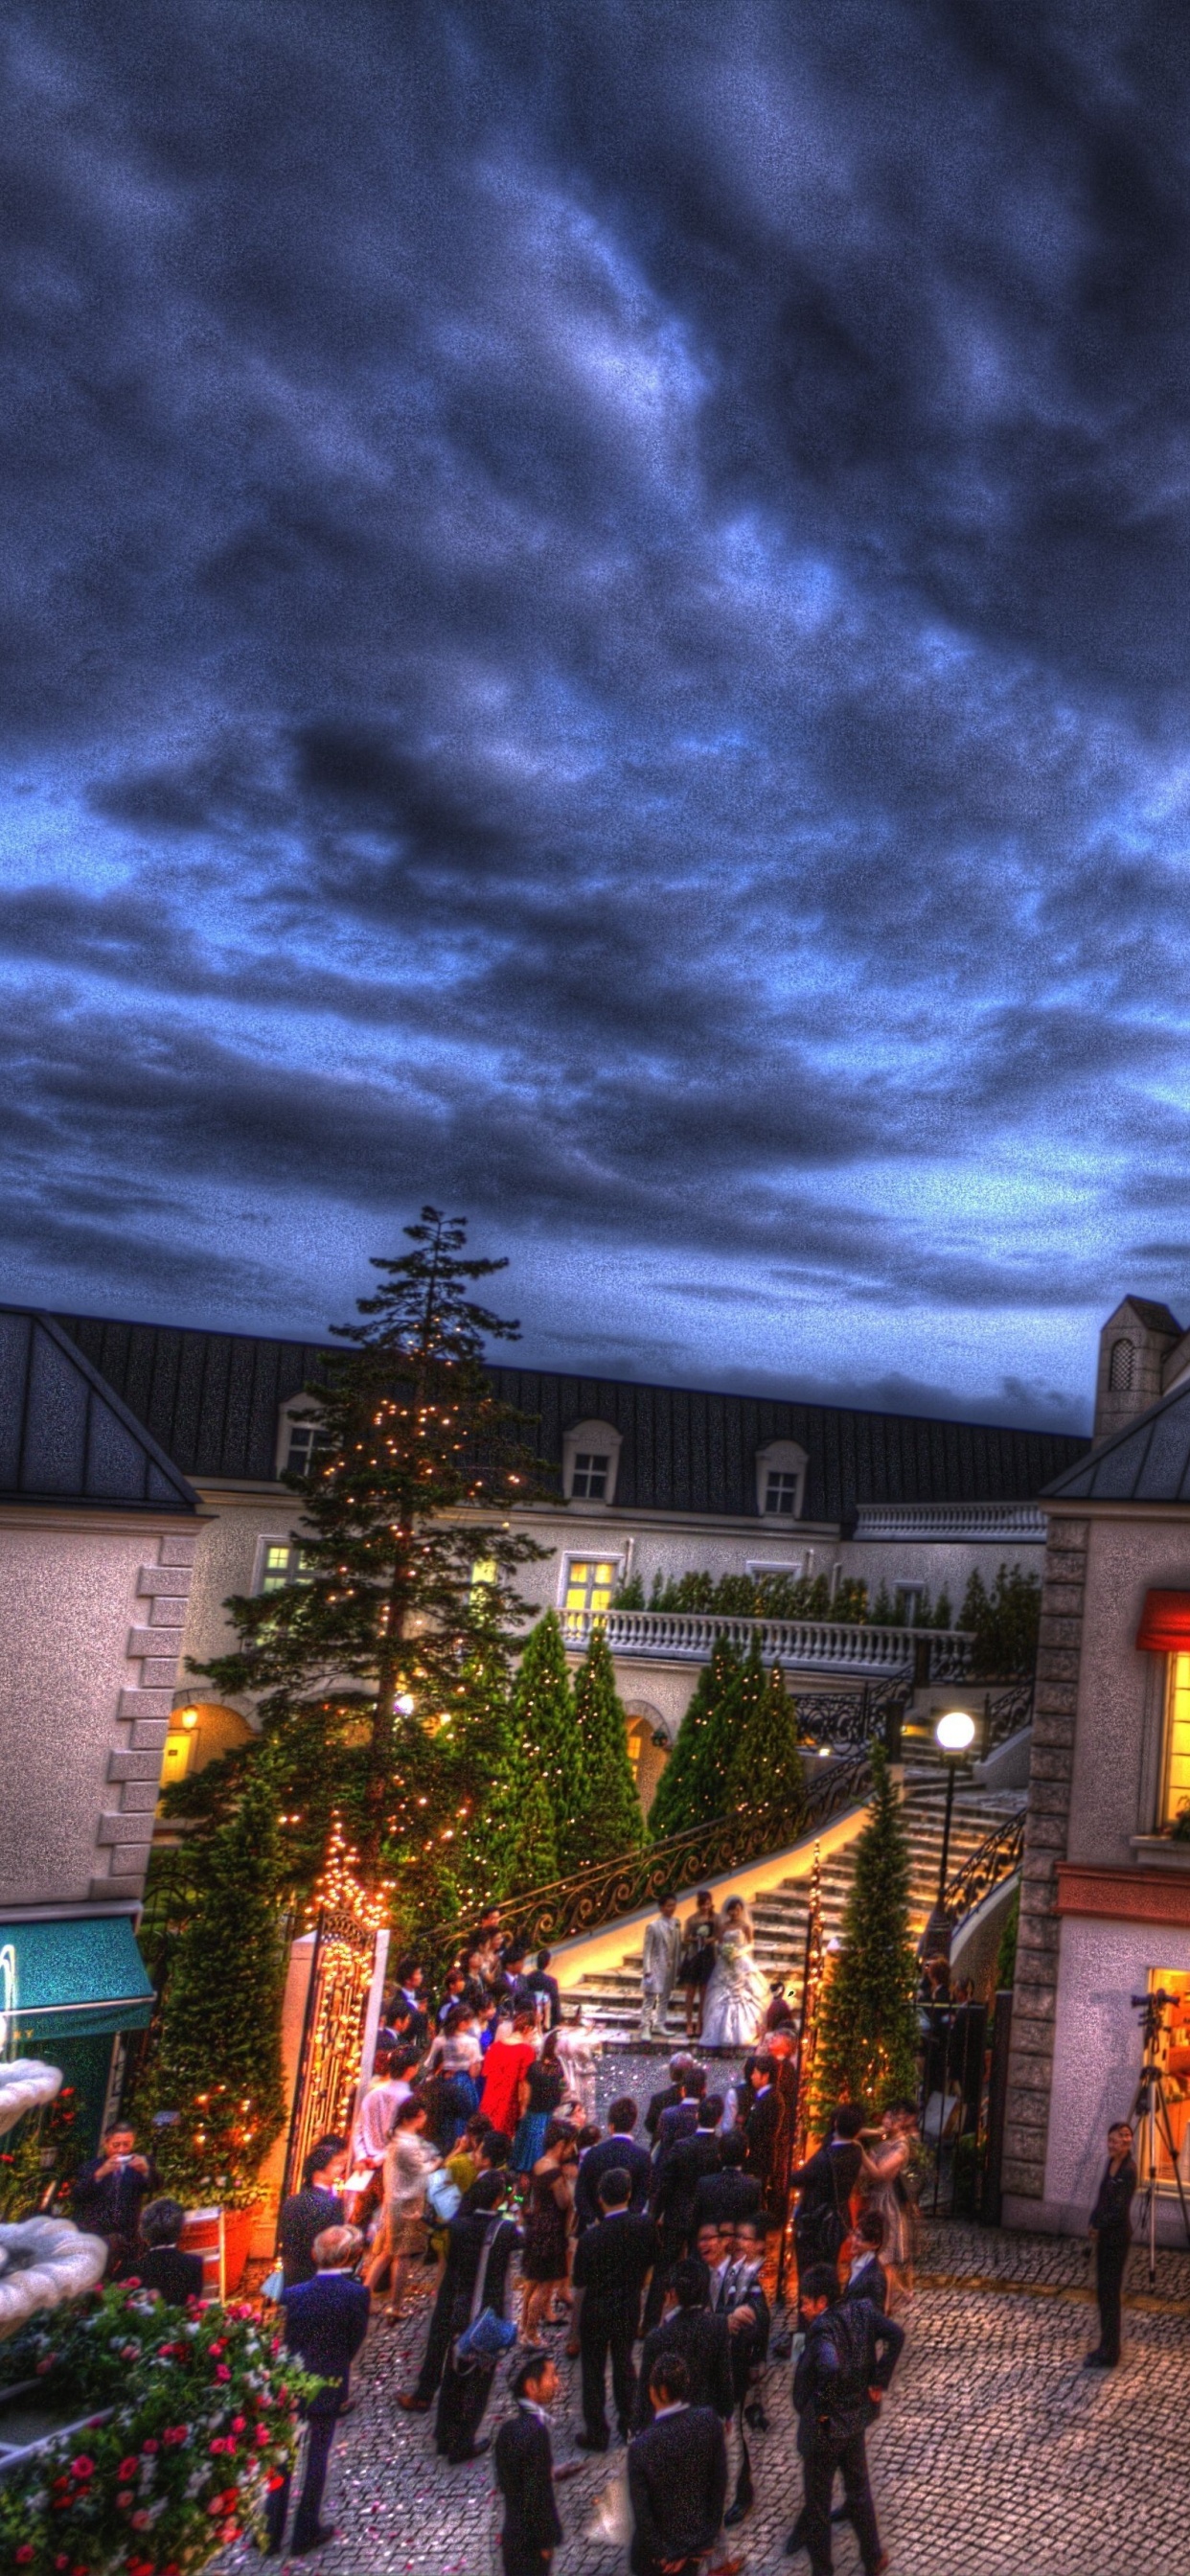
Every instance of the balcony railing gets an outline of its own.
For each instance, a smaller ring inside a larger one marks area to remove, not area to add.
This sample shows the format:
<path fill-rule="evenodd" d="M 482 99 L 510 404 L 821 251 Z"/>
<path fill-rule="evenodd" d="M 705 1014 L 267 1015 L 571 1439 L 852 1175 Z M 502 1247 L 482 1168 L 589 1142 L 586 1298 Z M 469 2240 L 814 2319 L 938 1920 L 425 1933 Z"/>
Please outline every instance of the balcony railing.
<path fill-rule="evenodd" d="M 863 1676 L 918 1672 L 923 1681 L 959 1680 L 969 1667 L 972 1640 L 967 1633 L 816 1620 L 761 1619 L 708 1613 L 619 1610 L 614 1608 L 594 1618 L 588 1613 L 564 1613 L 563 1624 L 567 1646 L 584 1649 L 594 1625 L 603 1625 L 610 1651 L 616 1656 L 694 1663 L 708 1663 L 717 1640 L 727 1639 L 746 1657 L 756 1637 L 763 1662 L 792 1670 Z"/>
<path fill-rule="evenodd" d="M 857 1540 L 968 1539 L 1044 1544 L 1046 1536 L 1046 1516 L 1036 1504 L 991 1503 L 977 1505 L 958 1504 L 861 1506 L 858 1511 L 854 1535 Z"/>

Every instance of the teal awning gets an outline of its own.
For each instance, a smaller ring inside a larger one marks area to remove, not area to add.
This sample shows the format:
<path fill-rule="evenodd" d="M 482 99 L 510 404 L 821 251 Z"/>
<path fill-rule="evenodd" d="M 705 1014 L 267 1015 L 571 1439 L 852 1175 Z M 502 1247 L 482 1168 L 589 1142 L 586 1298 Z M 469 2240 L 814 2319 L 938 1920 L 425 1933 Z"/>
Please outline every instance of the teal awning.
<path fill-rule="evenodd" d="M 114 2033 L 147 2026 L 154 1996 L 128 1915 L 33 1920 L 0 1920 L 0 2012 L 8 2017 L 10 2043 L 15 2035 L 18 2048 L 36 2054 L 42 2042 Z"/>

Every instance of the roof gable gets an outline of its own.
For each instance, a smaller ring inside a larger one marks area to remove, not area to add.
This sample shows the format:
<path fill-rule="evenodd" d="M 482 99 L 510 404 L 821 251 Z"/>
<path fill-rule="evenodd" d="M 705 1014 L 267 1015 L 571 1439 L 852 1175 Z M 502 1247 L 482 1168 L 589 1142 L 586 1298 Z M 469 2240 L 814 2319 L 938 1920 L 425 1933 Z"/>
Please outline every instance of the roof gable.
<path fill-rule="evenodd" d="M 198 1500 L 172 1462 L 78 1348 L 49 1316 L 25 1309 L 0 1307 L 0 1499 L 68 1504 L 81 1503 L 194 1513 Z"/>
<path fill-rule="evenodd" d="M 1045 1488 L 1045 1498 L 1092 1499 L 1144 1503 L 1190 1500 L 1190 1380 L 1129 1423 Z"/>

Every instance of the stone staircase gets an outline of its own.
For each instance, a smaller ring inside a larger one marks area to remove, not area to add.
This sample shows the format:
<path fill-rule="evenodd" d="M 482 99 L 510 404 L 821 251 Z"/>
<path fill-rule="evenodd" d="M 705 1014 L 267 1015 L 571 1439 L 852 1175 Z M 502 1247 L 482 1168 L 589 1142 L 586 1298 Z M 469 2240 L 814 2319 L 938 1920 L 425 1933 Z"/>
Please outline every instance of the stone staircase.
<path fill-rule="evenodd" d="M 945 1799 L 945 1777 L 937 1760 L 907 1765 L 903 1807 L 911 1854 L 911 1924 L 915 1940 L 923 1930 L 937 1894 Z M 758 1963 L 769 1979 L 781 1978 L 793 2008 L 799 2007 L 808 1905 L 807 1879 L 776 1880 L 751 1901 Z M 638 2046 L 642 1953 L 639 1948 L 627 1951 L 617 1967 L 598 1971 L 564 1988 L 567 2006 L 581 2001 L 585 2021 L 610 2045 Z M 956 1786 L 947 1877 L 952 1877 L 995 1828 L 1025 1805 L 1024 1793 L 983 1791 L 969 1783 Z M 851 1876 L 853 1845 L 846 1845 L 827 1856 L 822 1862 L 822 1904 L 824 1939 L 840 1933 Z M 678 1989 L 671 2001 L 663 2046 L 680 2043 L 684 2024 L 683 1997 Z M 681 1901 L 678 1914 L 684 1920 L 692 1900 Z"/>

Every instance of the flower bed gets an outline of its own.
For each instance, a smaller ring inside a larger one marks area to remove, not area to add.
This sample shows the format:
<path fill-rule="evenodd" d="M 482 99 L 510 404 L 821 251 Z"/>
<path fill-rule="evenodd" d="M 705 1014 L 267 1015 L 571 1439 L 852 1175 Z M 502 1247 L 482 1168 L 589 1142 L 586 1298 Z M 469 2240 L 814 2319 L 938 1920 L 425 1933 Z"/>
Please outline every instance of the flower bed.
<path fill-rule="evenodd" d="M 32 2323 L 0 2351 L 0 2390 L 36 2377 L 50 2400 L 113 2413 L 85 2434 L 14 2469 L 0 2486 L 0 2567 L 27 2570 L 33 2576 L 189 2576 L 260 2519 L 265 2495 L 293 2460 L 299 2398 L 318 2384 L 285 2365 L 272 2334 L 249 2306 L 191 2305 L 186 2311 L 165 2306 L 130 2281 Z"/>

